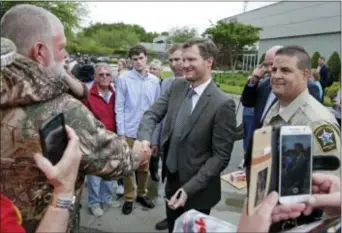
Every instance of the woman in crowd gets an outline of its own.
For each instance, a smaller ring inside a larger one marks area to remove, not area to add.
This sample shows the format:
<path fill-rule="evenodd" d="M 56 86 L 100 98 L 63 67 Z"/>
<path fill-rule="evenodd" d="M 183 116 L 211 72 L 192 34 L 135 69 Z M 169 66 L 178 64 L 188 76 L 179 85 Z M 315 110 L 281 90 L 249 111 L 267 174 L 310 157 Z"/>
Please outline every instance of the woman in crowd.
<path fill-rule="evenodd" d="M 322 86 L 320 82 L 320 76 L 319 71 L 318 73 L 316 69 L 311 69 L 311 79 L 316 83 L 314 84 L 318 87 L 319 91 L 320 100 L 322 100 L 319 102 L 323 103 L 324 98 L 323 94 L 323 90 Z"/>

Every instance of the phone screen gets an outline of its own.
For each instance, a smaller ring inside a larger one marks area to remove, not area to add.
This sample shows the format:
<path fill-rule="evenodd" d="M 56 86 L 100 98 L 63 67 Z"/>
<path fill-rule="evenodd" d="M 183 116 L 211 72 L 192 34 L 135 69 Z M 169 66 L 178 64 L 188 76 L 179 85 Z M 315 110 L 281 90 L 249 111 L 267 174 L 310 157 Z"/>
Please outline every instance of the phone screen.
<path fill-rule="evenodd" d="M 45 146 L 43 146 L 43 152 L 44 156 L 48 158 L 51 162 L 54 165 L 58 163 L 62 157 L 65 149 L 66 149 L 68 142 L 67 134 L 65 128 L 63 115 L 59 114 L 46 124 L 41 130 L 41 141 L 42 139 Z"/>
<path fill-rule="evenodd" d="M 311 135 L 281 135 L 281 163 L 280 186 L 280 195 L 283 196 L 310 195 L 311 191 L 311 172 L 312 168 L 311 155 Z"/>

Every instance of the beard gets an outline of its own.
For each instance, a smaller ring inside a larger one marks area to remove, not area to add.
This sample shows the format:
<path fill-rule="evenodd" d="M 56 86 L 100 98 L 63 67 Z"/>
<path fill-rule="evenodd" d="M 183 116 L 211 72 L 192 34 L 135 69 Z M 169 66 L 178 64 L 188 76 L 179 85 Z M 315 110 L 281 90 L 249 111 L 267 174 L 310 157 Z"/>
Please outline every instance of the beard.
<path fill-rule="evenodd" d="M 54 74 L 55 74 L 58 79 L 63 79 L 66 74 L 66 68 L 65 70 L 66 64 L 66 60 L 62 60 L 61 62 L 57 62 L 55 57 L 54 56 L 52 48 L 53 47 L 47 46 L 49 53 L 49 55 L 51 59 L 51 63 L 48 65 L 47 69 Z"/>
<path fill-rule="evenodd" d="M 60 62 L 56 62 L 54 58 L 47 68 L 48 69 L 54 74 L 59 78 L 57 79 L 62 79 L 66 74 L 65 66 L 65 62 L 64 61 Z"/>

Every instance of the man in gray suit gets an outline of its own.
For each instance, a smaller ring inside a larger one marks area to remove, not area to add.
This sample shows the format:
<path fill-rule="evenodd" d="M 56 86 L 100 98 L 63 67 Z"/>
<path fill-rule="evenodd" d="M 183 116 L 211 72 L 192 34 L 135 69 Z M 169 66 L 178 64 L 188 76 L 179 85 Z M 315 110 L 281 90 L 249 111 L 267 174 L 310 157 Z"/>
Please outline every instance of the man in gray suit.
<path fill-rule="evenodd" d="M 166 90 L 170 88 L 172 83 L 175 79 L 183 78 L 183 67 L 182 52 L 181 45 L 177 44 L 172 46 L 171 46 L 168 51 L 168 57 L 169 65 L 174 75 L 163 80 L 161 84 L 161 88 L 160 95 L 162 96 L 166 91 Z M 150 171 L 152 180 L 157 181 L 159 181 L 158 171 L 159 157 L 160 153 L 152 153 L 151 159 L 150 162 Z M 161 130 L 157 130 L 153 133 L 160 133 L 159 140 L 160 141 L 159 145 L 161 145 Z M 162 129 L 162 126 L 163 122 L 161 122 L 160 125 Z M 160 152 L 162 151 L 157 151 Z"/>
<path fill-rule="evenodd" d="M 185 79 L 174 80 L 170 88 L 144 114 L 137 133 L 136 148 L 140 147 L 141 152 L 148 152 L 152 134 L 157 124 L 161 122 L 167 113 L 163 127 L 162 144 L 165 153 L 163 159 L 162 181 L 167 177 L 165 192 L 167 201 L 166 212 L 169 232 L 172 232 L 176 219 L 187 210 L 194 209 L 210 215 L 211 208 L 218 203 L 221 197 L 221 191 L 220 174 L 229 163 L 233 147 L 236 128 L 235 103 L 215 85 L 211 78 L 212 65 L 217 54 L 217 46 L 210 40 L 192 40 L 187 42 L 182 46 L 183 68 Z"/>
<path fill-rule="evenodd" d="M 181 45 L 177 44 L 176 44 L 172 46 L 171 46 L 168 51 L 168 57 L 169 65 L 174 75 L 163 80 L 161 86 L 161 97 L 171 86 L 173 81 L 177 79 L 182 79 L 184 78 L 183 71 L 183 66 L 182 49 Z M 152 156 L 150 161 L 151 161 L 150 167 L 151 177 L 153 177 L 152 173 L 159 169 L 158 168 L 159 160 L 159 156 Z M 167 220 L 166 218 L 159 222 L 155 225 L 155 229 L 160 230 L 164 230 L 168 228 Z M 164 119 L 160 124 L 161 124 L 160 137 L 160 141 L 159 145 L 161 145 L 162 139 L 161 134 L 162 136 L 162 131 L 164 120 L 165 122 L 165 116 Z M 160 154 L 163 154 L 162 150 Z"/>

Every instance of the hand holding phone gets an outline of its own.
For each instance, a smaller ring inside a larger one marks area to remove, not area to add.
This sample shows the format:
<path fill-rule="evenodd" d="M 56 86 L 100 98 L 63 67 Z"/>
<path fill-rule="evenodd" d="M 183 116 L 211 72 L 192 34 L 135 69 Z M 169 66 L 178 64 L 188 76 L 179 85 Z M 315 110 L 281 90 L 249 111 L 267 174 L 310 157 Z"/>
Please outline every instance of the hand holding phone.
<path fill-rule="evenodd" d="M 65 150 L 61 159 L 56 165 L 52 165 L 50 161 L 39 153 L 35 154 L 34 158 L 39 169 L 44 173 L 50 184 L 54 186 L 54 199 L 60 196 L 65 197 L 70 197 L 74 196 L 75 183 L 77 178 L 80 162 L 82 158 L 82 153 L 80 149 L 80 144 L 79 139 L 74 130 L 66 125 L 66 127 L 68 138 L 68 144 L 66 150 Z"/>
<path fill-rule="evenodd" d="M 181 188 L 176 191 L 176 192 L 171 198 L 168 202 L 168 206 L 172 209 L 178 209 L 180 207 L 184 207 L 185 204 L 187 200 L 187 195 L 183 189 Z"/>
<path fill-rule="evenodd" d="M 177 201 L 179 199 L 182 193 L 180 189 L 180 193 L 179 191 L 176 197 Z M 170 202 L 170 200 L 166 198 L 168 197 L 164 196 L 164 200 L 167 202 Z"/>
<path fill-rule="evenodd" d="M 48 119 L 41 124 L 39 130 L 41 145 L 44 158 L 45 156 L 54 166 L 58 163 L 62 157 L 68 143 L 68 138 L 65 126 L 64 114 L 61 113 Z"/>
<path fill-rule="evenodd" d="M 308 200 L 311 196 L 312 166 L 312 129 L 308 126 L 283 126 L 280 131 L 280 144 L 279 153 L 280 157 L 279 162 L 279 195 L 280 193 L 279 202 L 282 204 L 290 204 L 304 202 Z"/>

